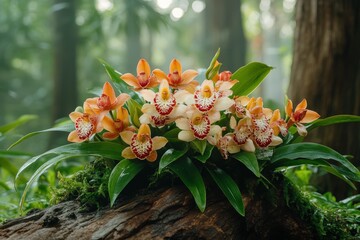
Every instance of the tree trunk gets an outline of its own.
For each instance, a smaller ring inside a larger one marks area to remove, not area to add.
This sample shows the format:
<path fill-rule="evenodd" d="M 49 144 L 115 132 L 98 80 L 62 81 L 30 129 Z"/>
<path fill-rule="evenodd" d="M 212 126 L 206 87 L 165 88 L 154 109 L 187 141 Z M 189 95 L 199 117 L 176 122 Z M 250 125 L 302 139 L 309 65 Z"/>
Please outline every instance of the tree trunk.
<path fill-rule="evenodd" d="M 205 30 L 204 35 L 205 39 L 204 50 L 205 54 L 204 59 L 211 59 L 218 48 L 221 48 L 220 61 L 224 63 L 223 70 L 229 70 L 233 72 L 240 66 L 245 65 L 246 59 L 246 47 L 247 43 L 245 38 L 243 24 L 241 10 L 241 0 L 236 0 L 226 1 L 226 2 L 215 0 L 206 0 L 205 16 Z"/>
<path fill-rule="evenodd" d="M 243 195 L 244 204 L 246 208 L 246 217 L 241 217 L 232 207 L 218 190 L 208 191 L 207 207 L 203 214 L 199 211 L 187 189 L 182 186 L 174 186 L 120 200 L 118 204 L 112 208 L 104 208 L 94 212 L 82 212 L 78 203 L 74 201 L 65 202 L 45 210 L 33 213 L 21 218 L 10 221 L 0 227 L 0 239 L 25 239 L 29 240 L 50 239 L 316 239 L 308 223 L 304 222 L 285 204 L 283 188 L 279 188 L 271 198 L 274 202 L 266 200 L 264 191 L 255 192 L 251 195 Z"/>
<path fill-rule="evenodd" d="M 309 109 L 317 111 L 323 118 L 338 114 L 353 114 L 360 115 L 360 50 L 359 46 L 360 38 L 360 0 L 316 0 L 310 1 L 298 0 L 296 10 L 296 24 L 293 60 L 289 90 L 289 96 L 296 104 L 304 98 L 308 100 Z M 344 124 L 322 129 L 309 135 L 312 141 L 316 141 L 333 148 L 343 154 L 353 154 L 356 160 L 360 159 L 360 128 L 359 124 Z M 338 197 L 343 197 L 345 193 L 343 185 L 335 184 L 328 184 L 332 186 L 328 190 L 338 193 Z"/>
<path fill-rule="evenodd" d="M 77 90 L 78 92 L 77 83 L 76 60 L 77 52 L 76 54 L 77 42 L 77 33 L 75 21 L 76 14 L 75 13 L 75 7 L 76 1 L 68 0 L 54 0 L 53 8 L 54 16 L 54 84 L 53 117 L 53 122 L 68 115 L 77 105 Z"/>

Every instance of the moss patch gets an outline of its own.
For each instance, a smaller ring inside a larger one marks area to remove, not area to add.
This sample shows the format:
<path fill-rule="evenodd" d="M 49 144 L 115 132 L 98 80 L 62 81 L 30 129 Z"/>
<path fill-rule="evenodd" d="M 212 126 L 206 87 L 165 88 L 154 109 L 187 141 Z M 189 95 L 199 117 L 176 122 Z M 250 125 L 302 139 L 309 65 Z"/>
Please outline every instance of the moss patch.
<path fill-rule="evenodd" d="M 347 204 L 339 202 L 336 202 L 332 195 L 328 194 L 323 195 L 316 192 L 302 190 L 291 182 L 290 180 L 286 180 L 286 184 L 284 186 L 284 195 L 288 206 L 296 211 L 304 221 L 310 222 L 318 235 L 319 239 L 360 239 L 360 210 L 356 209 L 356 207 L 351 204 Z"/>

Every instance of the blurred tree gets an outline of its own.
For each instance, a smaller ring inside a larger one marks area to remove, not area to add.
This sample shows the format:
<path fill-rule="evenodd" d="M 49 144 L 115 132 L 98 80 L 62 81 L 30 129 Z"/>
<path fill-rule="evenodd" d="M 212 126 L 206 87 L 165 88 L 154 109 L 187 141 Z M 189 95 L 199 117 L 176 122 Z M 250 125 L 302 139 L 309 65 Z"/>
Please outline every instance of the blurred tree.
<path fill-rule="evenodd" d="M 359 46 L 360 40 L 360 0 L 316 0 L 312 1 L 298 0 L 296 8 L 296 24 L 293 62 L 291 73 L 291 80 L 289 88 L 289 97 L 295 102 L 299 102 L 304 97 L 308 100 L 310 109 L 316 110 L 323 117 L 331 116 L 337 114 L 353 114 L 360 115 L 360 50 Z M 358 123 L 324 128 L 309 137 L 335 149 L 344 154 L 353 154 L 356 160 L 360 160 L 360 147 L 359 142 L 360 128 Z M 344 187 L 332 183 L 327 187 L 338 196 L 344 196 Z"/>
<path fill-rule="evenodd" d="M 77 29 L 75 21 L 76 17 L 76 5 L 75 1 L 69 0 L 54 0 L 53 8 L 54 20 L 54 82 L 53 119 L 54 121 L 60 118 L 67 116 L 74 108 L 77 104 L 78 87 L 77 86 L 77 70 L 76 66 L 77 58 Z"/>
<path fill-rule="evenodd" d="M 204 44 L 204 59 L 211 59 L 218 48 L 221 48 L 221 55 L 220 60 L 226 64 L 222 69 L 225 70 L 235 71 L 240 66 L 245 65 L 246 57 L 246 51 L 247 45 L 244 33 L 243 23 L 241 11 L 241 0 L 231 0 L 227 1 L 207 0 L 206 3 L 205 13 Z M 222 61 L 221 59 L 226 59 L 226 61 Z"/>

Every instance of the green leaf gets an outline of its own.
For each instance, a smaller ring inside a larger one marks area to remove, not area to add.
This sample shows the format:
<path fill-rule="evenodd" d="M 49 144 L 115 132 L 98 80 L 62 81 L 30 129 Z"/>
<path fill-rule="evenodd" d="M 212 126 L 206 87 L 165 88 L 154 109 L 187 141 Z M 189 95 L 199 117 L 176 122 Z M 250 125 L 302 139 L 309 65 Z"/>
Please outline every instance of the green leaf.
<path fill-rule="evenodd" d="M 255 153 L 245 152 L 246 151 L 241 151 L 241 152 L 231 155 L 233 158 L 241 162 L 251 171 L 256 175 L 254 176 L 260 177 L 260 172 L 258 162 Z"/>
<path fill-rule="evenodd" d="M 240 215 L 244 216 L 245 212 L 243 203 L 241 193 L 235 181 L 225 172 L 222 169 L 215 167 L 212 169 L 206 168 L 209 173 L 231 204 Z"/>
<path fill-rule="evenodd" d="M 207 163 L 206 162 L 210 157 L 212 153 L 214 146 L 210 144 L 207 144 L 203 155 L 197 155 L 193 157 L 203 163 Z"/>
<path fill-rule="evenodd" d="M 74 124 L 73 122 L 69 120 L 64 124 L 47 129 L 30 133 L 22 137 L 14 143 L 9 146 L 8 149 L 9 150 L 20 143 L 29 138 L 33 136 L 37 135 L 41 133 L 52 132 L 70 132 L 74 130 Z"/>
<path fill-rule="evenodd" d="M 168 131 L 164 134 L 163 135 L 165 138 L 169 140 L 169 142 L 183 142 L 178 139 L 178 135 L 181 130 L 180 129 L 176 127 L 177 128 L 174 128 Z"/>
<path fill-rule="evenodd" d="M 204 155 L 205 150 L 207 145 L 207 141 L 206 140 L 202 140 L 196 139 L 192 141 L 191 140 L 190 145 L 191 145 L 193 149 L 200 153 L 202 155 Z"/>
<path fill-rule="evenodd" d="M 110 199 L 110 203 L 112 207 L 114 203 L 118 196 L 131 180 L 143 169 L 146 165 L 144 161 L 123 159 L 118 163 L 112 171 L 110 177 L 109 176 L 108 188 Z"/>
<path fill-rule="evenodd" d="M 220 48 L 219 48 L 212 59 L 209 66 L 206 71 L 206 74 L 205 75 L 207 79 L 213 79 L 209 77 L 211 76 L 210 75 L 213 69 L 218 58 L 220 54 Z"/>
<path fill-rule="evenodd" d="M 24 124 L 30 121 L 39 118 L 35 115 L 23 115 L 16 120 L 8 124 L 0 126 L 0 133 L 3 134 L 9 131 L 14 129 L 19 126 Z"/>
<path fill-rule="evenodd" d="M 331 159 L 339 163 L 345 167 L 349 170 L 354 173 L 359 174 L 359 170 L 352 164 L 343 156 L 334 150 L 326 146 L 320 144 L 314 143 L 294 143 L 296 144 L 291 144 L 280 147 L 275 149 L 273 156 L 270 163 L 275 163 L 283 159 L 290 159 L 288 160 L 297 159 L 308 159 L 312 160 L 321 159 L 327 160 Z"/>
<path fill-rule="evenodd" d="M 30 159 L 23 165 L 22 165 L 17 174 L 15 180 L 17 180 L 22 173 L 32 165 L 36 163 L 46 156 L 55 155 L 72 155 L 76 154 L 76 155 L 99 156 L 111 159 L 121 159 L 121 153 L 124 148 L 125 147 L 117 143 L 107 142 L 93 142 L 89 143 L 85 142 L 83 143 L 73 143 L 66 145 L 61 146 L 47 151 L 47 152 L 41 154 Z"/>
<path fill-rule="evenodd" d="M 307 131 L 309 132 L 316 128 L 321 127 L 333 125 L 343 123 L 349 123 L 360 122 L 360 116 L 352 115 L 336 115 L 326 118 L 322 119 L 318 119 L 310 124 L 306 126 Z M 290 142 L 297 143 L 302 141 L 304 137 L 301 136 L 296 132 L 292 141 Z"/>
<path fill-rule="evenodd" d="M 239 82 L 232 87 L 233 93 L 233 95 L 238 96 L 245 96 L 249 94 L 254 90 L 257 88 L 257 87 L 263 80 L 273 68 L 262 63 L 256 62 L 252 62 L 240 68 L 232 74 L 231 79 L 235 79 L 239 81 Z"/>
<path fill-rule="evenodd" d="M 137 127 L 140 127 L 141 123 L 140 123 L 139 119 L 142 114 L 141 109 L 141 105 L 133 99 L 131 97 L 126 103 L 127 107 L 128 105 L 129 115 L 131 116 L 131 120 L 133 124 Z"/>
<path fill-rule="evenodd" d="M 164 168 L 170 164 L 183 156 L 188 150 L 188 146 L 187 143 L 183 149 L 176 149 L 172 148 L 167 150 L 162 156 L 159 163 L 159 167 L 158 172 L 160 173 Z"/>
<path fill-rule="evenodd" d="M 174 162 L 172 163 L 168 166 L 183 182 L 185 184 L 192 194 L 198 207 L 202 213 L 205 209 L 206 205 L 206 191 L 204 182 L 201 175 L 199 171 L 189 158 L 185 158 Z"/>
<path fill-rule="evenodd" d="M 133 99 L 140 100 L 139 96 L 135 93 L 135 91 L 130 90 L 131 87 L 129 86 L 120 78 L 122 74 L 116 70 L 105 61 L 102 59 L 98 59 L 100 62 L 104 67 L 108 75 L 113 82 L 113 83 L 117 90 L 121 93 L 128 93 Z"/>
<path fill-rule="evenodd" d="M 25 201 L 27 193 L 31 187 L 34 182 L 47 170 L 51 167 L 63 160 L 71 158 L 80 157 L 84 155 L 80 154 L 69 154 L 67 155 L 59 155 L 45 162 L 39 167 L 37 169 L 27 182 L 25 187 L 23 191 L 19 206 L 20 210 L 22 210 L 23 205 Z"/>

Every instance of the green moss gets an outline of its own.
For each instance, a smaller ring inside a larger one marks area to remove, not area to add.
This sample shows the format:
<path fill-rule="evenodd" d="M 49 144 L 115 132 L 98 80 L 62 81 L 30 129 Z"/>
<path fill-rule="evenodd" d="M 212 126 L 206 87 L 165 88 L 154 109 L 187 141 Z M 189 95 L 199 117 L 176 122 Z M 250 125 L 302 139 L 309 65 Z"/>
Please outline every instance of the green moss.
<path fill-rule="evenodd" d="M 285 199 L 289 207 L 297 212 L 303 220 L 310 223 L 318 235 L 319 239 L 360 239 L 360 211 L 351 205 L 335 201 L 334 197 L 330 194 L 325 194 L 323 195 L 316 192 L 304 190 L 294 185 L 291 181 L 287 179 L 284 188 Z"/>
<path fill-rule="evenodd" d="M 76 200 L 80 202 L 84 210 L 88 210 L 95 209 L 108 204 L 109 203 L 109 199 L 107 187 L 108 180 L 113 167 L 113 163 L 102 159 L 100 159 L 91 162 L 85 166 L 84 170 L 80 171 L 69 177 L 65 177 L 58 173 L 59 179 L 59 184 L 56 189 L 52 189 L 53 194 L 52 195 L 51 203 L 56 204 L 60 202 L 71 200 Z"/>

